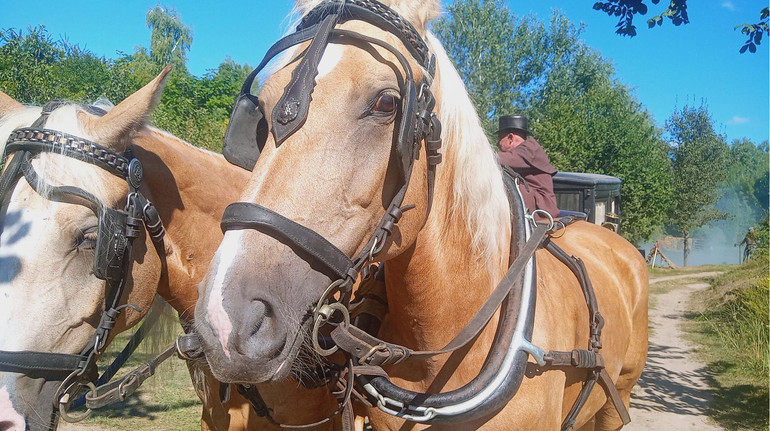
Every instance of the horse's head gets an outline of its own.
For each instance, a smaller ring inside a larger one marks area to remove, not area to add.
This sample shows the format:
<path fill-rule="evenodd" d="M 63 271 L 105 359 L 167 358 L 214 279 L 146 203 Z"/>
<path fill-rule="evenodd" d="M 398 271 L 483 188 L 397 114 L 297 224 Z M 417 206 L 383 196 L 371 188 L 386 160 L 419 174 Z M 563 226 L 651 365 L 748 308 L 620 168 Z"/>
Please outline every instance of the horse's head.
<path fill-rule="evenodd" d="M 159 97 L 168 69 L 156 79 L 107 112 L 99 108 L 55 101 L 42 108 L 25 107 L 0 91 L 0 139 L 7 153 L 0 189 L 1 207 L 0 260 L 0 411 L 0 430 L 46 429 L 56 422 L 57 388 L 73 370 L 73 355 L 98 355 L 109 340 L 105 339 L 137 321 L 144 314 L 128 308 L 112 323 L 106 320 L 104 310 L 131 303 L 146 312 L 154 297 L 161 271 L 161 262 L 150 238 L 139 223 L 134 241 L 128 240 L 131 222 L 124 211 L 130 191 L 142 192 L 145 188 L 135 181 L 141 177 L 140 166 L 130 164 L 130 143 L 134 133 L 145 124 L 147 116 Z M 104 331 L 102 327 L 115 323 L 114 331 Z M 44 352 L 43 357 L 20 352 Z"/>
<path fill-rule="evenodd" d="M 429 212 L 429 178 L 440 157 L 436 149 L 437 130 L 429 146 L 430 131 L 441 127 L 431 121 L 434 100 L 430 90 L 435 66 L 423 39 L 426 21 L 436 13 L 438 6 L 429 1 L 407 7 L 396 1 L 390 2 L 390 9 L 372 0 L 336 1 L 299 5 L 305 16 L 296 33 L 275 46 L 296 45 L 288 62 L 264 82 L 257 107 L 264 114 L 262 147 L 251 181 L 241 198 L 248 204 L 234 204 L 224 215 L 225 237 L 200 288 L 195 317 L 215 376 L 225 381 L 255 382 L 279 380 L 302 371 L 296 358 L 311 345 L 313 310 L 328 285 L 338 280 L 353 280 L 357 274 L 349 271 L 351 264 L 358 270 L 368 259 L 387 260 L 412 248 Z"/>

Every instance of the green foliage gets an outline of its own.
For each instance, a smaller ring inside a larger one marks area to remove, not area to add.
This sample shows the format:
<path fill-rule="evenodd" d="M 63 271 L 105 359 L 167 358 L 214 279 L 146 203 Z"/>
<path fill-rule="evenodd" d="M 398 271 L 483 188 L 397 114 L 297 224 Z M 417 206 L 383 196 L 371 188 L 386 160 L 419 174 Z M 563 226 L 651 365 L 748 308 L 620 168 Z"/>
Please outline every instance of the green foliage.
<path fill-rule="evenodd" d="M 542 39 L 545 30 L 531 19 L 519 20 L 513 16 L 501 0 L 465 0 L 455 2 L 448 6 L 448 14 L 433 23 L 433 30 L 453 60 L 480 115 L 486 130 L 493 131 L 499 116 L 521 110 L 531 84 L 542 73 L 546 51 L 537 46 Z"/>
<path fill-rule="evenodd" d="M 597 1 L 593 6 L 594 10 L 605 12 L 609 16 L 620 17 L 616 26 L 616 33 L 620 35 L 633 37 L 637 35 L 636 28 L 633 24 L 633 19 L 636 14 L 644 15 L 648 12 L 648 8 L 643 0 L 610 0 L 606 1 Z M 689 23 L 687 11 L 687 0 L 670 0 L 668 7 L 664 12 L 648 20 L 647 23 L 649 28 L 662 25 L 664 17 L 668 17 L 675 26 Z M 652 0 L 652 4 L 658 4 L 659 0 Z"/>
<path fill-rule="evenodd" d="M 769 369 L 768 346 L 770 342 L 769 310 L 770 282 L 767 271 L 769 261 L 766 256 L 754 259 L 718 277 L 715 281 L 712 288 L 705 292 L 705 310 L 697 318 L 701 332 L 705 337 L 702 341 L 709 347 L 704 351 L 709 361 L 709 368 L 715 375 L 714 385 L 720 388 L 715 393 L 715 401 L 712 405 L 712 416 L 727 429 L 768 429 L 767 405 Z M 764 230 L 766 235 L 768 225 L 765 221 Z"/>
<path fill-rule="evenodd" d="M 562 13 L 555 13 L 548 24 L 531 17 L 517 18 L 498 0 L 457 0 L 449 7 L 447 15 L 434 24 L 434 31 L 449 53 L 466 85 L 492 139 L 499 115 L 525 112 L 530 118 L 530 127 L 549 155 L 552 163 L 560 170 L 590 172 L 614 175 L 623 179 L 623 236 L 635 242 L 647 239 L 661 226 L 670 203 L 670 179 L 667 153 L 651 116 L 633 97 L 628 88 L 615 82 L 611 65 L 594 50 L 586 46 L 580 37 L 582 29 L 575 27 Z"/>
<path fill-rule="evenodd" d="M 644 0 L 608 0 L 594 2 L 593 9 L 605 13 L 609 16 L 619 17 L 616 26 L 616 33 L 623 36 L 633 37 L 637 35 L 636 26 L 632 23 L 635 15 L 646 15 L 649 9 Z M 739 51 L 742 54 L 746 52 L 755 53 L 763 37 L 770 29 L 770 7 L 764 7 L 759 11 L 760 21 L 754 24 L 745 23 L 734 27 L 734 29 L 741 29 L 741 33 L 748 37 Z M 670 0 L 667 7 L 662 13 L 647 20 L 648 28 L 663 26 L 664 18 L 668 18 L 674 26 L 679 26 L 690 23 L 687 11 L 687 0 Z M 661 0 L 651 0 L 656 6 Z"/>
<path fill-rule="evenodd" d="M 735 26 L 735 29 L 741 28 L 741 33 L 747 36 L 747 39 L 739 50 L 742 55 L 744 52 L 756 53 L 756 46 L 761 44 L 762 36 L 770 31 L 770 7 L 764 7 L 760 12 L 760 22 L 753 24 L 744 24 Z"/>
<path fill-rule="evenodd" d="M 154 124 L 188 141 L 215 151 L 221 151 L 221 144 L 234 100 L 239 92 L 241 84 L 252 68 L 247 65 L 238 65 L 228 58 L 215 69 L 209 71 L 204 78 L 196 78 L 188 73 L 184 63 L 186 54 L 192 42 L 190 31 L 174 11 L 158 6 L 147 14 L 147 23 L 151 30 L 150 51 L 140 46 L 130 55 L 124 54 L 114 61 L 97 57 L 75 45 L 53 40 L 43 26 L 30 29 L 26 33 L 15 29 L 0 30 L 0 89 L 21 102 L 41 105 L 57 97 L 83 103 L 90 103 L 103 96 L 116 103 L 124 99 L 154 78 L 167 63 L 176 67 L 168 77 L 161 103 L 152 115 Z"/>
<path fill-rule="evenodd" d="M 81 49 L 76 45 L 70 45 L 63 42 L 54 42 L 43 26 L 29 28 L 26 33 L 20 30 L 9 29 L 0 31 L 0 88 L 10 96 L 27 103 L 43 104 L 54 98 L 65 98 L 79 102 L 92 101 L 104 94 L 110 83 L 110 75 L 106 60 Z"/>
<path fill-rule="evenodd" d="M 190 29 L 182 23 L 181 18 L 173 8 L 168 8 L 158 5 L 147 13 L 146 19 L 147 25 L 151 30 L 150 58 L 154 64 L 164 66 L 169 63 L 180 71 L 186 71 L 186 55 L 192 43 L 192 34 Z"/>

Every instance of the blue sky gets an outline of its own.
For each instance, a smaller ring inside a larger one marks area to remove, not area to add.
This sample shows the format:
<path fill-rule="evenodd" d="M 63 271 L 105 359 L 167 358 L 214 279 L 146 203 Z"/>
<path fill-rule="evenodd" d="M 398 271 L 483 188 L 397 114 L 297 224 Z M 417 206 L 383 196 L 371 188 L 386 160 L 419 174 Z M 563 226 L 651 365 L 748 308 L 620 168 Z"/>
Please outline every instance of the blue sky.
<path fill-rule="evenodd" d="M 767 4 L 767 0 L 734 0 L 690 1 L 690 24 L 676 28 L 666 21 L 662 27 L 651 30 L 646 29 L 645 17 L 637 18 L 638 36 L 633 39 L 614 35 L 616 19 L 591 10 L 594 0 L 551 2 L 532 0 L 507 0 L 509 8 L 518 15 L 535 14 L 541 19 L 550 19 L 552 7 L 562 10 L 572 22 L 585 23 L 584 40 L 614 64 L 618 80 L 632 88 L 639 101 L 649 109 L 660 127 L 677 107 L 706 103 L 719 133 L 725 134 L 729 140 L 747 137 L 758 143 L 769 138 L 769 55 L 770 37 L 765 37 L 757 54 L 738 54 L 744 37 L 732 28 L 738 24 L 758 21 L 758 11 Z M 114 59 L 120 52 L 131 53 L 136 45 L 149 46 L 149 32 L 145 23 L 145 13 L 158 3 L 154 0 L 137 0 L 92 2 L 80 0 L 39 0 L 28 2 L 0 0 L 0 29 L 26 29 L 30 26 L 44 25 L 55 39 L 62 38 L 87 49 L 98 55 Z M 185 0 L 165 0 L 162 4 L 175 9 L 193 32 L 193 43 L 188 56 L 188 69 L 198 76 L 215 67 L 228 56 L 237 62 L 256 65 L 268 47 L 288 29 L 289 21 L 285 18 L 291 8 L 291 1 L 267 1 L 263 0 L 216 2 Z M 648 17 L 660 13 L 665 0 L 656 6 L 649 1 L 650 10 Z"/>

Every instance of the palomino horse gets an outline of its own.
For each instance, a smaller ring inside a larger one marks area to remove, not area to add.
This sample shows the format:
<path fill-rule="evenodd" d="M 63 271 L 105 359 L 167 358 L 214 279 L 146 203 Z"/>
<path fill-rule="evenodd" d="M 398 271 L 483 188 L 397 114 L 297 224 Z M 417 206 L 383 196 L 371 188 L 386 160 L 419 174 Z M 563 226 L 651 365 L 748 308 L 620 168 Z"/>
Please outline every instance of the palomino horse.
<path fill-rule="evenodd" d="M 57 147 L 52 151 L 30 151 L 31 176 L 20 173 L 13 183 L 3 175 L 2 230 L 0 237 L 0 322 L 0 363 L 20 351 L 43 352 L 42 357 L 26 356 L 31 366 L 45 367 L 56 354 L 79 355 L 94 337 L 105 309 L 110 308 L 113 284 L 95 275 L 101 228 L 100 221 L 111 208 L 124 209 L 129 189 L 126 179 L 113 173 L 113 165 L 95 165 L 93 147 L 89 158 Z M 218 225 L 225 205 L 237 198 L 247 180 L 246 171 L 228 164 L 220 155 L 196 148 L 169 134 L 148 126 L 145 121 L 161 93 L 167 71 L 106 113 L 97 108 L 65 103 L 48 104 L 41 116 L 41 108 L 25 107 L 0 91 L 0 140 L 4 145 L 10 135 L 36 122 L 34 129 L 73 145 L 96 144 L 106 148 L 103 154 L 131 155 L 143 165 L 143 175 L 136 191 L 154 203 L 166 232 L 157 245 L 140 225 L 131 250 L 129 269 L 117 304 L 136 305 L 121 312 L 101 352 L 114 335 L 136 324 L 149 308 L 156 292 L 172 305 L 183 319 L 191 320 L 198 285 L 222 235 Z M 68 373 L 41 371 L 0 372 L 0 431 L 45 430 L 55 428 L 58 420 L 57 389 Z M 219 385 L 200 363 L 192 363 L 190 368 L 203 404 L 202 430 L 239 430 L 271 427 L 264 419 L 256 417 L 248 403 L 234 390 L 228 402 L 220 402 Z M 269 401 L 292 408 L 293 401 L 323 409 L 323 395 L 295 388 L 296 384 L 288 383 L 263 389 Z M 9 171 L 14 155 L 6 165 Z M 107 224 L 107 231 L 118 232 Z"/>
<path fill-rule="evenodd" d="M 545 250 L 536 251 L 536 305 L 531 343 L 519 340 L 524 357 L 517 394 L 499 395 L 507 383 L 492 379 L 483 387 L 475 377 L 486 362 L 509 368 L 507 352 L 488 354 L 496 338 L 496 318 L 465 347 L 416 362 L 404 360 L 406 348 L 389 349 L 393 343 L 420 351 L 438 351 L 460 332 L 506 274 L 511 256 L 511 213 L 500 169 L 461 80 L 437 39 L 425 29 L 440 7 L 435 0 L 390 0 L 386 6 L 373 0 L 298 1 L 306 16 L 294 35 L 275 44 L 268 55 L 298 44 L 293 58 L 265 81 L 258 101 L 252 100 L 263 132 L 253 146 L 261 151 L 242 200 L 226 209 L 222 225 L 227 231 L 201 287 L 194 316 L 213 375 L 225 382 L 274 382 L 302 372 L 313 352 L 324 355 L 335 349 L 317 323 L 333 322 L 337 329 L 349 327 L 344 310 L 352 281 L 367 261 L 384 261 L 388 311 L 377 336 L 385 341 L 351 356 L 370 367 L 382 352 L 393 355 L 381 360 L 390 379 L 383 384 L 398 387 L 385 394 L 372 384 L 363 386 L 375 408 L 368 411 L 374 429 L 409 429 L 408 420 L 433 424 L 449 422 L 448 429 L 559 429 L 581 390 L 589 371 L 568 366 L 545 366 L 544 350 L 569 352 L 589 345 L 589 310 L 575 274 Z M 585 262 L 604 322 L 601 352 L 610 388 L 614 384 L 626 408 L 647 356 L 647 275 L 643 259 L 632 245 L 611 231 L 582 221 L 567 226 L 553 242 Z M 575 426 L 608 430 L 623 426 L 617 411 L 601 387 L 595 386 L 575 420 Z M 529 262 L 523 278 L 532 277 L 534 262 Z"/>

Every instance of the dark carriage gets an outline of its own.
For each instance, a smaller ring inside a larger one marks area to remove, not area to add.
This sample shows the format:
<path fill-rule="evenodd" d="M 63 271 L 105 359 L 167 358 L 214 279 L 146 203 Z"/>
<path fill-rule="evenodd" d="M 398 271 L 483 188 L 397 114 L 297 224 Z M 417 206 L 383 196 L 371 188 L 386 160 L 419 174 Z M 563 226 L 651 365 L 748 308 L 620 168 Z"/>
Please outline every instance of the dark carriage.
<path fill-rule="evenodd" d="M 586 213 L 589 221 L 617 232 L 620 228 L 621 208 L 620 194 L 622 181 L 616 177 L 601 174 L 568 172 L 559 172 L 553 177 L 554 189 L 558 208 L 562 210 L 575 211 Z"/>

